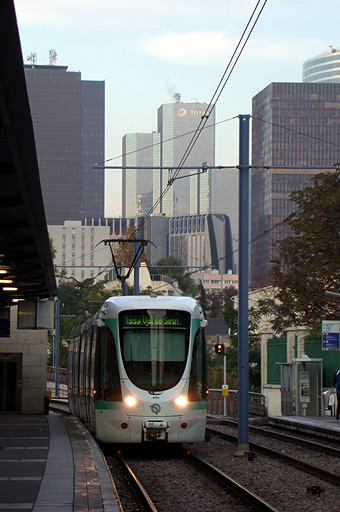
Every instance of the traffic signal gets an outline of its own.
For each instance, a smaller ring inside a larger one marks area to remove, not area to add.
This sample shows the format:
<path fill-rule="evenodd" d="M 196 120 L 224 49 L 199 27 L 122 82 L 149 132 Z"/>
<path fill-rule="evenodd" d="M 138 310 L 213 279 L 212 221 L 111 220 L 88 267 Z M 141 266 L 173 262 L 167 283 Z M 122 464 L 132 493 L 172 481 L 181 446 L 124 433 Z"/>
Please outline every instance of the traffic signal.
<path fill-rule="evenodd" d="M 220 343 L 215 345 L 215 352 L 218 354 L 224 354 L 224 344 L 223 344 Z"/>

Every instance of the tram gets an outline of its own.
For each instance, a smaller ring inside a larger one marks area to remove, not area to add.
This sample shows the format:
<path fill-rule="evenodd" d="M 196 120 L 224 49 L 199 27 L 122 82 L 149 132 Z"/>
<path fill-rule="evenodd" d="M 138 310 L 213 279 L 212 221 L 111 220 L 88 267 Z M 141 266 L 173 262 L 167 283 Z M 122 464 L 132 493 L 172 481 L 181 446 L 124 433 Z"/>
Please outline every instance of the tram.
<path fill-rule="evenodd" d="M 204 328 L 207 322 L 197 301 L 188 297 L 164 297 L 153 294 L 149 296 L 126 296 L 112 297 L 105 301 L 98 312 L 84 323 L 73 328 L 69 336 L 68 369 L 68 393 L 70 412 L 82 420 L 97 439 L 105 443 L 178 443 L 203 441 L 205 436 L 207 401 L 206 354 Z"/>

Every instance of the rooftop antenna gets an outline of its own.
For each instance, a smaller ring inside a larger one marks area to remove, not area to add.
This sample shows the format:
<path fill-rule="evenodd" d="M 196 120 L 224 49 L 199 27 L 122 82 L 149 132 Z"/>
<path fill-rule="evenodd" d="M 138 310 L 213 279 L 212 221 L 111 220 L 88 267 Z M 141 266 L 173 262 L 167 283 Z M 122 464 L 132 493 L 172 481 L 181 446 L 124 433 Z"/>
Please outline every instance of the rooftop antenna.
<path fill-rule="evenodd" d="M 329 45 L 330 49 L 331 49 L 331 53 L 336 53 L 336 48 L 335 50 L 334 45 Z"/>
<path fill-rule="evenodd" d="M 54 49 L 50 49 L 49 52 L 49 64 L 54 66 L 57 60 L 57 53 Z"/>
<path fill-rule="evenodd" d="M 37 61 L 37 53 L 31 53 L 31 54 L 27 56 L 27 62 L 32 61 L 32 66 L 36 65 Z"/>

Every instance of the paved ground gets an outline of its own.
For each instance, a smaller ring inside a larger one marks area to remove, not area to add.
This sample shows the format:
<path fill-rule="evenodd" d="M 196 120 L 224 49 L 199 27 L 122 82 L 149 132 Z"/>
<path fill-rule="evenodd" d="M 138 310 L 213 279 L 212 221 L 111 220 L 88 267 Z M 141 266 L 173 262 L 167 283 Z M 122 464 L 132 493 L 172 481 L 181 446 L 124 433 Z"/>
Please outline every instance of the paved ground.
<path fill-rule="evenodd" d="M 19 511 L 46 512 L 119 512 L 119 508 L 110 475 L 95 441 L 83 425 L 73 416 L 65 418 L 57 414 L 45 415 L 0 415 L 0 510 L 15 512 Z"/>

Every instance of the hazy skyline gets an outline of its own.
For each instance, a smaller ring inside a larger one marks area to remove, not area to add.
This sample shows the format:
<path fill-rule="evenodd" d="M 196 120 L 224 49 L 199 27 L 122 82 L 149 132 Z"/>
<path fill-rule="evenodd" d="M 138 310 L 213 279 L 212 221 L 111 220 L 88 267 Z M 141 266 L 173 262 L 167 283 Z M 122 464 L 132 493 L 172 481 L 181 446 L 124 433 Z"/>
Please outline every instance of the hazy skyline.
<path fill-rule="evenodd" d="M 168 2 L 157 0 L 98 0 L 94 2 L 87 0 L 57 0 L 52 3 L 41 0 L 14 0 L 16 9 L 24 62 L 31 53 L 37 53 L 37 64 L 49 64 L 49 49 L 55 49 L 57 53 L 57 65 L 66 65 L 71 70 L 81 71 L 83 80 L 105 80 L 106 96 L 106 159 L 116 158 L 107 164 L 120 165 L 122 138 L 126 133 L 149 132 L 157 128 L 157 110 L 162 104 L 172 102 L 174 93 L 179 91 L 183 102 L 209 102 L 216 88 L 255 5 L 256 0 L 222 1 L 185 0 Z M 338 2 L 331 0 L 326 4 L 320 0 L 280 1 L 268 0 L 261 16 L 233 73 L 216 106 L 216 123 L 241 114 L 251 113 L 251 98 L 271 82 L 296 82 L 302 79 L 302 65 L 305 60 L 329 50 L 329 45 L 340 45 L 338 34 Z M 216 164 L 233 165 L 238 163 L 238 120 L 218 124 L 216 131 Z M 106 175 L 106 216 L 121 216 L 121 171 L 107 170 Z"/>

